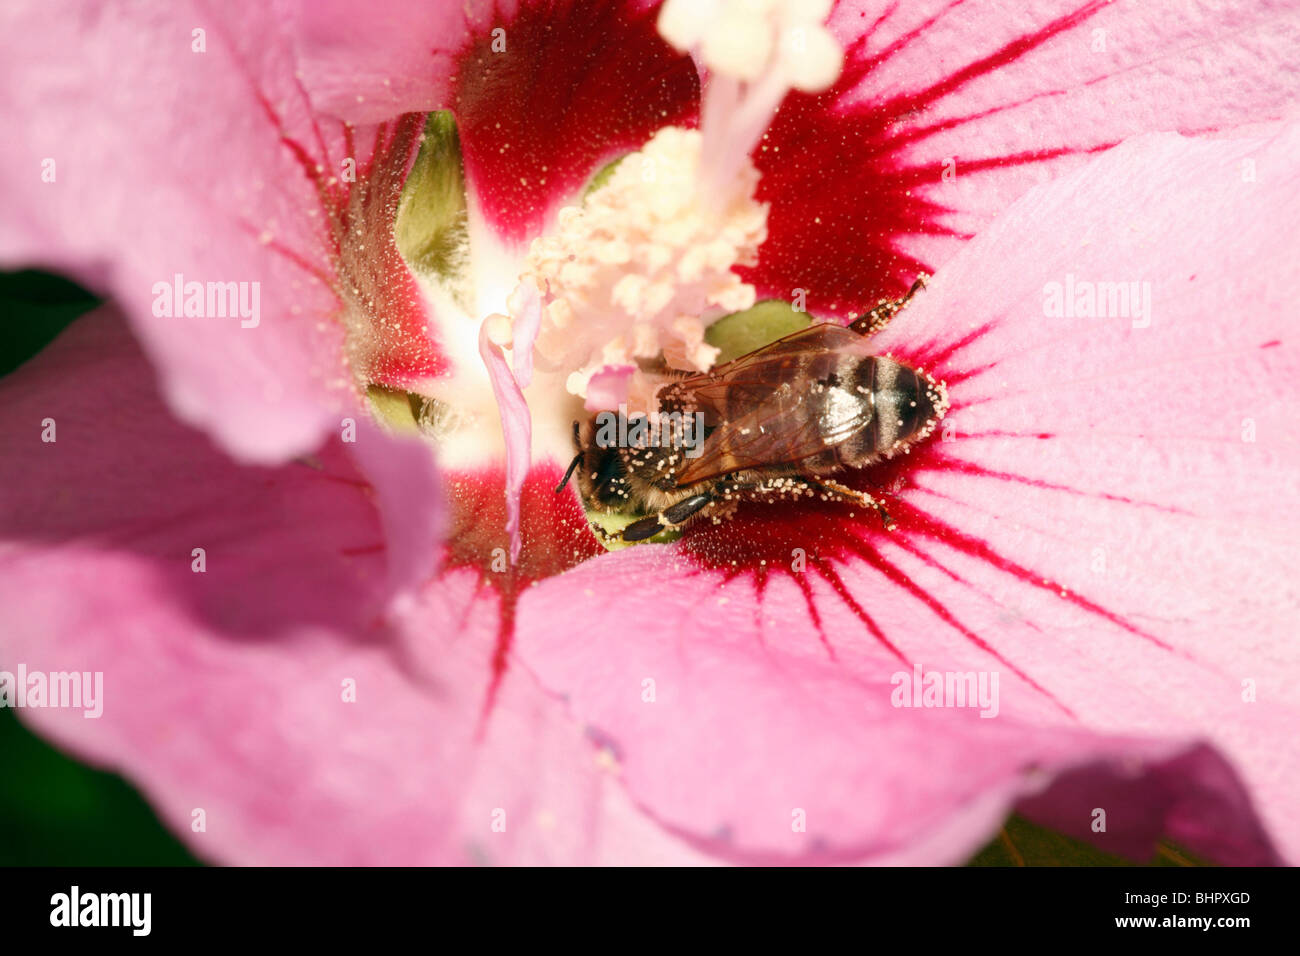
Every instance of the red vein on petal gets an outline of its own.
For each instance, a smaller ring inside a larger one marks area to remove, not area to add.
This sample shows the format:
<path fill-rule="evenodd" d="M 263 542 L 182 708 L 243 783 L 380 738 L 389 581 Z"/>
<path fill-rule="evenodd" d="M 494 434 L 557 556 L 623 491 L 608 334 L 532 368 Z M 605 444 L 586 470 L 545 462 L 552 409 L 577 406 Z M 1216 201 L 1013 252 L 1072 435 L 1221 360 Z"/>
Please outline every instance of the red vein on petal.
<path fill-rule="evenodd" d="M 892 582 L 914 596 L 929 608 L 934 614 L 978 648 L 1005 666 L 1042 695 L 1069 717 L 1077 720 L 1077 715 L 1065 704 L 997 650 L 975 632 L 961 623 L 945 604 L 917 585 L 895 565 L 884 557 L 879 550 L 860 537 L 854 536 L 850 549 Z"/>
<path fill-rule="evenodd" d="M 809 533 L 803 518 L 823 522 L 829 531 L 842 526 L 825 511 L 811 510 L 805 504 L 793 504 L 776 511 L 765 511 L 759 506 L 723 525 L 689 529 L 678 547 L 693 559 L 700 570 L 721 572 L 728 583 L 748 573 L 756 588 L 756 602 L 760 600 L 770 571 L 776 569 L 793 578 L 807 599 L 816 600 L 804 576 L 785 563 L 791 548 L 811 536 L 820 541 L 835 542 L 830 534 Z M 831 562 L 817 553 L 805 551 L 807 559 L 849 611 L 860 620 L 871 636 L 890 654 L 905 663 L 911 663 L 851 593 Z M 822 634 L 823 643 L 832 651 L 828 638 Z M 820 631 L 820 618 L 817 614 L 813 622 Z"/>
<path fill-rule="evenodd" d="M 983 561 L 1009 575 L 1072 604 L 1109 622 L 1125 631 L 1141 638 L 1164 650 L 1186 656 L 1159 638 L 1140 629 L 1121 616 L 1101 606 L 1059 583 L 1036 574 L 1029 568 L 1001 554 L 985 541 L 980 540 L 925 512 L 900 498 L 896 509 L 900 527 L 906 533 L 945 544 L 960 552 Z"/>
<path fill-rule="evenodd" d="M 891 538 L 892 542 L 904 550 L 912 554 L 928 566 L 933 568 L 957 583 L 962 585 L 994 605 L 1000 606 L 1000 601 L 987 591 L 958 574 L 929 553 L 922 550 L 902 535 Z M 1022 616 L 1018 618 L 1024 625 L 1037 632 L 1043 633 L 1042 629 L 1027 617 Z"/>
<path fill-rule="evenodd" d="M 951 210 L 921 194 L 917 188 L 938 181 L 941 169 L 907 164 L 898 157 L 901 138 L 908 135 L 899 120 L 921 111 L 985 73 L 998 69 L 1091 17 L 1104 4 L 1095 0 L 1016 38 L 923 89 L 874 100 L 860 88 L 874 70 L 957 6 L 953 4 L 893 41 L 881 53 L 866 55 L 867 33 L 851 46 L 847 65 L 835 87 L 819 95 L 793 93 L 787 97 L 753 157 L 762 175 L 758 198 L 771 203 L 769 237 L 760 250 L 758 264 L 737 271 L 763 294 L 787 298 L 796 287 L 807 290 L 808 307 L 817 312 L 855 311 L 870 305 L 878 295 L 902 293 L 919 271 L 932 271 L 931 264 L 902 253 L 898 241 L 909 234 L 964 239 L 967 235 L 941 222 Z M 1058 147 L 969 161 L 970 173 L 1047 161 L 1104 147 L 1081 149 Z M 825 248 L 837 249 L 837 256 L 826 257 Z"/>
<path fill-rule="evenodd" d="M 911 667 L 911 661 L 886 635 L 849 591 L 839 574 L 830 563 L 819 557 L 816 561 L 819 573 L 828 581 L 841 601 L 863 622 L 870 634 L 894 656 Z"/>
<path fill-rule="evenodd" d="M 938 366 L 947 364 L 959 353 L 994 328 L 994 322 L 990 321 L 970 330 L 963 336 L 932 351 L 934 345 L 923 347 L 908 346 L 904 349 L 911 365 L 934 372 Z M 988 365 L 962 370 L 946 370 L 943 374 L 945 381 L 952 382 L 960 381 L 988 370 L 992 365 Z"/>
<path fill-rule="evenodd" d="M 334 287 L 334 279 L 324 271 L 315 265 L 303 254 L 295 250 L 278 239 L 273 239 L 264 243 L 269 250 L 281 256 L 323 284 L 337 298 L 337 293 Z M 259 239 L 261 238 L 256 226 L 246 220 L 242 220 L 241 226 L 247 234 Z"/>
<path fill-rule="evenodd" d="M 837 656 L 833 647 L 830 643 L 822 623 L 820 613 L 815 602 L 811 586 L 805 574 L 793 573 L 791 575 L 804 597 L 807 608 L 820 640 L 832 661 L 837 660 Z"/>
<path fill-rule="evenodd" d="M 762 620 L 762 613 L 768 579 L 769 568 L 764 564 L 760 564 L 753 568 L 753 583 L 755 591 L 755 599 L 751 609 L 755 630 L 761 643 L 765 645 L 764 630 Z"/>
<path fill-rule="evenodd" d="M 1011 41 L 992 53 L 978 59 L 918 93 L 903 94 L 885 102 L 881 108 L 892 115 L 915 111 L 930 105 L 964 86 L 976 78 L 1008 64 L 1040 46 L 1048 40 L 1088 19 L 1106 4 L 1109 0 L 1091 0 L 1072 13 L 1060 17 L 1037 30 Z"/>
<path fill-rule="evenodd" d="M 397 249 L 393 229 L 400 194 L 424 125 L 423 114 L 405 114 L 388 123 L 377 124 L 371 156 L 359 162 L 351 124 L 340 123 L 346 158 L 356 162 L 356 180 L 324 176 L 329 154 L 318 119 L 299 81 L 296 88 L 322 154 L 316 158 L 288 129 L 232 43 L 232 55 L 269 123 L 315 192 L 321 209 L 326 281 L 342 306 L 335 317 L 345 329 L 346 362 L 361 381 L 401 388 L 447 373 L 450 364 L 435 346 L 432 329 L 416 281 Z M 310 260 L 302 254 L 275 249 L 301 268 Z"/>
<path fill-rule="evenodd" d="M 1002 439 L 1008 438 L 1015 439 L 1031 439 L 1040 440 L 1058 438 L 1056 434 L 1047 432 L 1033 433 L 1018 433 L 995 430 L 973 433 L 962 433 L 961 438 L 963 442 L 977 439 L 993 438 Z"/>
<path fill-rule="evenodd" d="M 1017 483 L 1046 490 L 1059 491 L 1084 497 L 1115 502 L 1134 506 L 1150 508 L 1167 513 L 1187 516 L 1191 514 L 1183 509 L 1105 492 L 1092 492 L 1070 486 L 1017 474 L 990 469 L 963 459 L 936 454 L 927 463 L 925 469 L 918 468 L 917 473 L 927 470 L 939 470 L 990 478 Z"/>
<path fill-rule="evenodd" d="M 359 546 L 340 548 L 339 553 L 345 556 L 351 557 L 379 553 L 386 550 L 386 545 L 381 543 L 364 546 Z"/>
<path fill-rule="evenodd" d="M 1067 95 L 1073 91 L 1068 88 L 1040 91 L 1017 101 L 1002 104 L 977 112 L 954 118 L 926 127 L 915 127 L 895 139 L 896 145 L 906 145 L 944 131 L 1042 100 Z M 1099 74 L 1079 83 L 1077 89 L 1088 88 L 1155 65 L 1164 61 L 1189 57 L 1222 41 L 1223 37 L 1217 37 L 1213 40 L 1193 45 L 1177 51 L 1131 63 L 1123 69 Z M 1221 128 L 1216 126 L 1180 127 L 1179 132 L 1188 136 L 1219 132 Z M 1235 37 L 1239 33 L 1231 33 L 1228 37 Z"/>
<path fill-rule="evenodd" d="M 1012 166 L 1036 163 L 1071 155 L 1089 155 L 1105 151 L 1114 147 L 1119 141 L 1109 141 L 1087 147 L 1058 147 L 1045 149 L 1024 151 L 1019 153 L 963 161 L 962 168 L 965 174 Z"/>
<path fill-rule="evenodd" d="M 518 600 L 518 581 L 515 573 L 509 571 L 504 574 L 504 579 L 498 587 L 499 600 L 497 635 L 490 664 L 491 675 L 480 713 L 479 725 L 476 734 L 478 740 L 484 739 L 488 721 L 493 711 L 500 687 L 508 668 L 510 651 L 513 644 Z"/>
<path fill-rule="evenodd" d="M 447 490 L 453 518 L 439 577 L 466 568 L 478 574 L 478 588 L 490 587 L 497 595 L 498 622 L 490 665 L 491 671 L 480 717 L 479 734 L 484 733 L 494 709 L 500 687 L 509 669 L 519 595 L 534 582 L 556 575 L 604 551 L 587 529 L 585 517 L 573 495 L 556 495 L 553 490 L 562 471 L 549 463 L 534 467 L 525 480 L 521 505 L 521 534 L 523 545 L 517 565 L 506 560 L 511 542 L 506 531 L 505 480 L 502 468 L 448 474 Z"/>
<path fill-rule="evenodd" d="M 884 20 L 897 9 L 897 4 L 892 5 L 872 26 L 871 31 L 861 36 L 855 43 L 847 60 L 843 76 L 837 86 L 850 87 L 936 24 L 947 14 L 964 3 L 964 0 L 955 0 L 912 29 L 898 37 L 878 53 L 860 60 L 852 55 L 862 51 L 858 47 L 864 48 L 871 32 L 878 28 Z"/>

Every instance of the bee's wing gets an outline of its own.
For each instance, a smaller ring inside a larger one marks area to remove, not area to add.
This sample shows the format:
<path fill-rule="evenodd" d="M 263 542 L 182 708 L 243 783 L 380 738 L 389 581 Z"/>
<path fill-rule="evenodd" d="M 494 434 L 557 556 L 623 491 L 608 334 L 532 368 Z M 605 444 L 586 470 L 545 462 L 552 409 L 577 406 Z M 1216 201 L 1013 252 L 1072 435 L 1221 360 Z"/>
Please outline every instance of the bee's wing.
<path fill-rule="evenodd" d="M 871 355 L 866 339 L 845 327 L 828 323 L 816 323 L 704 373 L 696 374 L 670 384 L 660 392 L 661 410 L 680 410 L 692 406 L 705 414 L 707 423 L 712 426 L 740 415 L 765 403 L 784 382 L 806 376 L 812 365 L 833 354 Z"/>
<path fill-rule="evenodd" d="M 680 485 L 706 480 L 749 468 L 792 463 L 813 456 L 846 440 L 871 421 L 870 402 L 851 402 L 831 416 L 819 415 L 820 427 L 809 427 L 807 410 L 801 407 L 810 397 L 810 387 L 834 375 L 845 361 L 855 361 L 872 354 L 866 339 L 846 328 L 830 324 L 816 324 L 707 372 L 674 383 L 662 393 L 662 409 L 702 412 L 706 428 L 712 428 L 697 458 L 689 459 L 675 478 Z"/>

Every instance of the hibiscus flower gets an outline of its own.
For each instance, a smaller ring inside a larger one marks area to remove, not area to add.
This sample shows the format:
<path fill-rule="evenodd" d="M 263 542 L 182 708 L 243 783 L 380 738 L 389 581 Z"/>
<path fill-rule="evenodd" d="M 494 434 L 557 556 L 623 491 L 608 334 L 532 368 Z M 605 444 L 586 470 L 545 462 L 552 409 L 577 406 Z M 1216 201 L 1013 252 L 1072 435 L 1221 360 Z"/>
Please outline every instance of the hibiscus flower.
<path fill-rule="evenodd" d="M 130 775 L 201 857 L 242 863 L 961 862 L 1011 811 L 1141 859 L 1161 834 L 1225 864 L 1300 858 L 1296 722 L 1296 448 L 1285 419 L 1297 382 L 1290 330 L 1300 271 L 1285 240 L 1300 211 L 1292 62 L 1300 42 L 1288 4 L 1200 5 L 1179 17 L 1141 3 L 1047 2 L 1009 16 L 998 3 L 671 5 L 576 1 L 391 3 L 10 6 L 5 14 L 2 262 L 62 270 L 112 300 L 0 384 L 4 507 L 0 520 L 0 670 L 103 672 L 103 715 L 30 707 L 21 717 L 64 748 Z M 605 553 L 575 496 L 552 491 L 572 453 L 573 415 L 636 395 L 643 358 L 701 370 L 723 357 L 712 323 L 770 298 L 840 322 L 906 290 L 920 272 L 935 278 L 878 337 L 875 347 L 946 381 L 951 407 L 938 434 L 860 477 L 888 502 L 894 529 L 834 501 L 751 506 L 673 541 Z M 946 705 L 967 674 L 981 707 Z"/>

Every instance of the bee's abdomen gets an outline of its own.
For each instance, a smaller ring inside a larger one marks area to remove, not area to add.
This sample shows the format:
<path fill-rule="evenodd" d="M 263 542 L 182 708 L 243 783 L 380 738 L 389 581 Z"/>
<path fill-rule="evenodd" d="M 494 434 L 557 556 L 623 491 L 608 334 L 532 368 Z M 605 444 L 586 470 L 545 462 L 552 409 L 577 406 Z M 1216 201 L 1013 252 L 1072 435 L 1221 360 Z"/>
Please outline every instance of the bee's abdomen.
<path fill-rule="evenodd" d="M 829 444 L 828 450 L 806 461 L 805 466 L 810 472 L 824 474 L 847 468 L 861 467 L 883 456 L 920 435 L 935 419 L 935 409 L 928 380 L 910 367 L 887 357 L 870 356 L 858 358 L 843 357 L 834 377 L 834 389 L 842 396 L 854 396 L 856 420 L 862 422 L 845 438 Z M 842 398 L 838 408 L 832 402 L 820 409 L 814 424 L 826 436 L 843 435 L 841 424 L 848 411 Z"/>
<path fill-rule="evenodd" d="M 867 431 L 870 435 L 871 451 L 883 454 L 916 437 L 932 423 L 935 417 L 935 408 L 928 379 L 907 365 L 886 357 L 875 357 L 868 362 L 864 361 L 863 366 L 871 365 L 870 373 L 860 369 L 860 374 L 870 374 L 873 411 L 871 423 Z"/>

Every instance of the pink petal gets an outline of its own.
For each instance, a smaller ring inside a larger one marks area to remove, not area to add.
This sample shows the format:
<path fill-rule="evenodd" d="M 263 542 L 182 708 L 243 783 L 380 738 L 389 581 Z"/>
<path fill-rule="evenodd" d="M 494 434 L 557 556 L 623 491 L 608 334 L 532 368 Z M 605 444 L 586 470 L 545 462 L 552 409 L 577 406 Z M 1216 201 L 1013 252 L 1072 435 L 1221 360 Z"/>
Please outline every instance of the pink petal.
<path fill-rule="evenodd" d="M 835 88 L 817 97 L 797 94 L 788 97 L 755 158 L 764 175 L 760 197 L 773 203 L 758 267 L 743 272 L 765 293 L 789 300 L 797 288 L 807 289 L 809 308 L 852 312 L 874 303 L 880 294 L 905 290 L 919 271 L 933 271 L 1029 187 L 1084 163 L 1092 153 L 1148 130 L 1221 131 L 1287 116 L 1300 91 L 1300 76 L 1290 67 L 1300 56 L 1300 38 L 1290 0 L 1201 4 L 1185 9 L 1135 0 L 1053 0 L 1018 9 L 1014 16 L 997 0 L 933 1 L 883 4 L 841 0 L 830 23 L 848 47 L 847 67 Z"/>
<path fill-rule="evenodd" d="M 627 402 L 629 381 L 636 370 L 636 366 L 605 366 L 594 374 L 588 383 L 585 407 L 587 411 L 596 412 L 603 410 L 614 409 Z"/>
<path fill-rule="evenodd" d="M 303 82 L 318 110 L 353 123 L 376 123 L 406 112 L 427 112 L 444 105 L 456 64 L 456 54 L 467 39 L 470 5 L 451 2 L 412 2 L 408 0 L 380 0 L 362 5 L 342 0 L 296 0 L 290 5 L 295 47 L 299 59 Z"/>
<path fill-rule="evenodd" d="M 170 420 L 154 392 L 146 364 L 120 320 L 102 312 L 79 321 L 33 362 L 0 383 L 0 484 L 6 491 L 0 522 L 0 603 L 7 611 L 0 662 L 34 671 L 102 671 L 104 713 L 88 720 L 79 709 L 23 709 L 21 719 L 83 758 L 126 772 L 144 789 L 164 819 L 203 859 L 248 864 L 692 862 L 699 854 L 633 812 L 595 741 L 517 669 L 494 668 L 497 604 L 466 568 L 453 569 L 402 610 L 384 613 L 386 555 L 373 499 L 392 500 L 392 491 L 370 489 L 336 441 L 310 461 L 271 468 L 238 467 L 199 434 Z M 191 571 L 193 547 L 206 547 L 206 573 Z M 56 443 L 41 442 L 42 418 L 56 419 Z M 491 721 L 482 718 L 488 687 L 497 684 Z M 193 830 L 194 810 L 204 810 L 206 830 Z M 341 699 L 348 680 L 355 681 L 355 703 Z"/>
<path fill-rule="evenodd" d="M 614 742 L 632 795 L 656 818 L 740 859 L 819 853 L 835 859 L 954 861 L 988 837 L 1000 814 L 1018 799 L 1034 815 L 1125 853 L 1163 833 L 1228 863 L 1300 858 L 1300 763 L 1293 745 L 1300 681 L 1294 643 L 1300 486 L 1290 420 L 1300 379 L 1291 336 L 1300 269 L 1286 241 L 1300 212 L 1300 127 L 1267 142 L 1143 137 L 1028 195 L 958 255 L 879 339 L 880 345 L 949 381 L 953 432 L 862 476 L 887 495 L 896 531 L 838 505 L 759 507 L 720 528 L 702 527 L 671 547 L 642 547 L 593 561 L 524 595 L 517 649 L 542 682 Z M 1002 702 L 997 720 L 959 709 L 893 709 L 889 678 L 918 664 L 928 670 L 1000 673 Z M 1095 282 L 1149 281 L 1154 318 L 1146 329 L 1125 318 L 1067 320 L 1043 315 L 1046 284 L 1072 275 Z M 1091 811 L 1101 805 L 1115 822 L 1105 834 L 1090 833 Z M 793 810 L 806 811 L 807 833 L 790 832 Z M 644 702 L 644 680 L 655 681 L 655 703 Z"/>
<path fill-rule="evenodd" d="M 504 355 L 503 349 L 488 338 L 488 322 L 480 324 L 479 339 L 479 351 L 487 369 L 491 385 L 498 407 L 506 447 L 506 469 L 505 486 L 507 517 L 506 530 L 510 540 L 511 563 L 518 561 L 521 544 L 520 531 L 520 512 L 523 484 L 530 468 L 531 450 L 531 416 L 520 386 Z"/>
<path fill-rule="evenodd" d="M 184 3 L 94 15 L 97 5 L 8 4 L 3 20 L 0 77 L 9 91 L 4 128 L 13 145 L 0 156 L 6 214 L 0 226 L 0 263 L 57 268 L 113 298 L 126 312 L 159 370 L 168 404 L 181 418 L 210 432 L 224 447 L 246 461 L 278 462 L 311 449 L 335 429 L 354 392 L 344 358 L 362 380 L 403 384 L 446 368 L 429 341 L 423 305 L 391 239 L 392 207 L 421 130 L 418 116 L 381 127 L 345 128 L 316 118 L 298 82 L 285 30 L 271 7 L 189 10 Z M 155 285 L 172 283 L 178 273 L 185 281 L 255 283 L 261 300 L 257 323 L 243 328 L 240 318 L 158 316 Z M 46 159 L 54 163 L 54 182 L 42 181 Z M 105 95 L 104 76 L 113 76 L 113 95 Z"/>
<path fill-rule="evenodd" d="M 399 601 L 418 590 L 437 570 L 438 550 L 433 543 L 443 541 L 447 528 L 445 498 L 440 478 L 434 465 L 432 449 L 423 441 L 397 438 L 384 433 L 367 414 L 359 412 L 355 414 L 356 439 L 349 449 L 356 466 L 372 488 L 374 503 L 381 517 L 384 547 L 388 555 L 389 590 Z"/>
<path fill-rule="evenodd" d="M 655 31 L 657 4 L 577 0 L 557 5 L 533 0 L 481 10 L 464 4 L 431 4 L 422 0 L 394 0 L 378 6 L 302 5 L 300 50 L 311 95 L 327 109 L 353 119 L 375 120 L 402 109 L 446 105 L 456 113 L 469 183 L 489 223 L 506 239 L 521 243 L 538 234 L 559 204 L 572 199 L 603 164 L 643 145 L 660 126 L 693 124 L 698 105 L 698 79 L 690 59 L 675 52 Z"/>
<path fill-rule="evenodd" d="M 515 300 L 511 305 L 514 318 L 512 333 L 512 358 L 514 375 L 520 387 L 525 388 L 531 384 L 533 369 L 533 347 L 541 325 L 542 311 L 541 293 L 534 279 L 530 277 L 521 281 L 514 295 Z"/>

